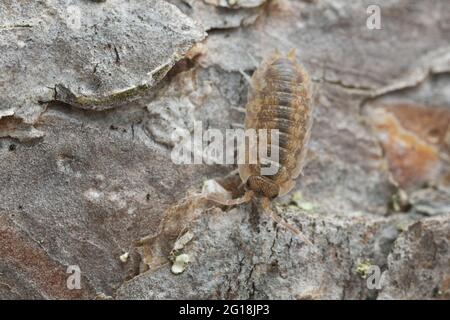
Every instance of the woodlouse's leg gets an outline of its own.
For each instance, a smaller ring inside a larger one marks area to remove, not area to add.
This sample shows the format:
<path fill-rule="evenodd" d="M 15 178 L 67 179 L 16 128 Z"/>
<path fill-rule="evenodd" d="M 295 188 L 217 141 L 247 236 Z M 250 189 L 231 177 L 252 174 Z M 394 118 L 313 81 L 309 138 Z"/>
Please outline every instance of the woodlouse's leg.
<path fill-rule="evenodd" d="M 222 205 L 228 206 L 232 206 L 242 204 L 248 202 L 252 199 L 253 195 L 253 191 L 247 191 L 242 197 L 234 199 L 228 199 L 224 198 L 224 195 L 219 193 L 211 193 L 207 195 L 206 194 L 206 199 Z"/>
<path fill-rule="evenodd" d="M 261 203 L 264 213 L 265 213 L 274 221 L 281 226 L 285 228 L 290 231 L 301 240 L 305 242 L 310 245 L 313 245 L 310 240 L 305 237 L 299 230 L 285 221 L 270 208 L 270 199 L 265 197 L 266 198 L 262 198 Z"/>

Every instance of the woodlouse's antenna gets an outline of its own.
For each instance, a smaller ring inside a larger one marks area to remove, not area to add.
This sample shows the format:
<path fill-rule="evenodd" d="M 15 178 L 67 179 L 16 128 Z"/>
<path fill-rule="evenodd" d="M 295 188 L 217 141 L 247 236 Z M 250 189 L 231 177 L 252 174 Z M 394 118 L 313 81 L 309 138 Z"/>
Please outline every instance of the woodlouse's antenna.
<path fill-rule="evenodd" d="M 266 214 L 274 221 L 281 226 L 292 232 L 293 234 L 306 243 L 310 245 L 313 245 L 311 241 L 304 236 L 299 230 L 285 221 L 270 208 L 270 199 L 266 197 L 264 197 L 261 201 L 261 205 L 264 212 Z"/>

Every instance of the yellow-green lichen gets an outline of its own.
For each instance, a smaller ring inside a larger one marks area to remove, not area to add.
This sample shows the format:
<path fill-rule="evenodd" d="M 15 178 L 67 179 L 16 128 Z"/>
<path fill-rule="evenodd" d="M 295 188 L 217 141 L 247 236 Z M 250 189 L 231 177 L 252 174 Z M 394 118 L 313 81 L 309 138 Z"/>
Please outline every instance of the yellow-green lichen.
<path fill-rule="evenodd" d="M 372 264 L 369 260 L 365 260 L 359 263 L 358 264 L 356 268 L 356 272 L 361 278 L 366 279 L 368 275 L 368 272 Z"/>
<path fill-rule="evenodd" d="M 171 64 L 166 64 L 168 65 L 165 65 L 153 73 L 152 74 L 152 78 L 157 82 L 158 82 L 164 78 L 167 73 L 171 70 L 172 66 Z"/>
<path fill-rule="evenodd" d="M 396 193 L 392 195 L 390 200 L 390 204 L 389 204 L 392 210 L 396 212 L 405 212 L 409 210 L 411 205 L 410 206 L 408 194 L 402 189 L 398 189 Z"/>
<path fill-rule="evenodd" d="M 177 256 L 176 256 L 173 264 L 171 269 L 172 273 L 176 274 L 180 274 L 184 272 L 186 268 L 190 261 L 190 258 L 188 254 L 181 254 Z"/>
<path fill-rule="evenodd" d="M 113 105 L 122 102 L 130 98 L 137 96 L 141 93 L 145 92 L 149 87 L 146 83 L 138 86 L 134 87 L 115 93 L 102 97 L 98 97 L 78 96 L 74 99 L 76 104 L 82 106 L 92 106 Z"/>
<path fill-rule="evenodd" d="M 122 263 L 126 263 L 128 260 L 129 256 L 129 252 L 125 252 L 127 253 L 122 254 L 119 258 Z"/>
<path fill-rule="evenodd" d="M 118 92 L 112 93 L 102 97 L 80 96 L 75 96 L 75 104 L 82 106 L 96 106 L 113 105 L 141 95 L 151 87 L 151 84 L 156 83 L 163 79 L 167 73 L 172 69 L 173 63 L 168 62 L 154 70 L 149 73 L 151 75 L 151 79 L 140 85 L 129 88 Z"/>
<path fill-rule="evenodd" d="M 303 200 L 303 197 L 300 191 L 297 191 L 292 195 L 290 207 L 295 206 L 293 207 L 299 208 L 305 211 L 312 211 L 314 208 L 314 204 L 310 202 L 306 201 Z"/>

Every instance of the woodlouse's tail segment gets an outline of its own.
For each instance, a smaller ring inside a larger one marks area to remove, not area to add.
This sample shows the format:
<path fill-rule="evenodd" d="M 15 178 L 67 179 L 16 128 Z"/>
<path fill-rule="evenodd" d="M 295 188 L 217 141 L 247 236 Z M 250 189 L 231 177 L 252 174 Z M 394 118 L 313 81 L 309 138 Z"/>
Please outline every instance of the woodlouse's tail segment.
<path fill-rule="evenodd" d="M 270 208 L 270 199 L 269 199 L 265 197 L 261 199 L 261 205 L 264 212 L 266 214 L 274 221 L 278 224 L 291 232 L 297 237 L 301 240 L 309 245 L 313 246 L 312 242 L 303 235 L 300 230 L 299 230 L 285 221 Z"/>

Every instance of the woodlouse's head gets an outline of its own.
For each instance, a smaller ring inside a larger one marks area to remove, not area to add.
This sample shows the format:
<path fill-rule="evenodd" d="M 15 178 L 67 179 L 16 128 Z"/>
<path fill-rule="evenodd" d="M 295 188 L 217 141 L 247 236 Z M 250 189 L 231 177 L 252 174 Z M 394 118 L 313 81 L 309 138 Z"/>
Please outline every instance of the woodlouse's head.
<path fill-rule="evenodd" d="M 262 196 L 267 198 L 272 199 L 278 196 L 280 189 L 278 185 L 274 182 L 268 178 L 263 176 L 250 176 L 246 183 L 246 188 L 253 191 L 257 196 Z"/>

